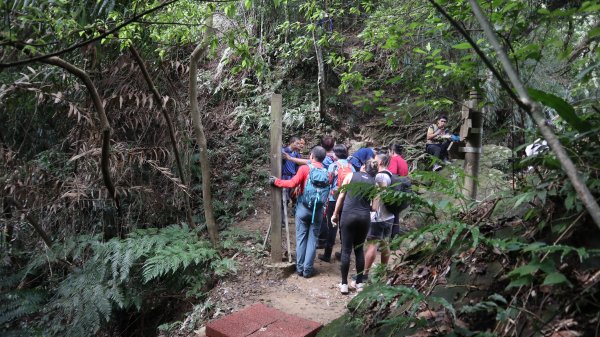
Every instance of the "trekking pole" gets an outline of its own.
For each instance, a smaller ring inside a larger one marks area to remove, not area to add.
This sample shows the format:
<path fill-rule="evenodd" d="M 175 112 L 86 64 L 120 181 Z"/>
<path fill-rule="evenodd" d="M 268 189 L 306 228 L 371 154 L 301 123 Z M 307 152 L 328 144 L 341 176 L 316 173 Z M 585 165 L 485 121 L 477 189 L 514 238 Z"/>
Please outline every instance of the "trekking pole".
<path fill-rule="evenodd" d="M 289 224 L 287 212 L 287 200 L 288 196 L 287 195 L 288 189 L 284 189 L 282 193 L 283 207 L 283 216 L 285 225 L 287 242 L 288 260 L 289 264 L 290 263 L 292 262 L 291 257 L 290 236 L 289 228 Z"/>
<path fill-rule="evenodd" d="M 264 239 L 263 245 L 263 249 L 265 249 L 267 241 L 269 237 L 271 229 L 272 224 L 269 224 L 269 225 L 266 235 Z"/>

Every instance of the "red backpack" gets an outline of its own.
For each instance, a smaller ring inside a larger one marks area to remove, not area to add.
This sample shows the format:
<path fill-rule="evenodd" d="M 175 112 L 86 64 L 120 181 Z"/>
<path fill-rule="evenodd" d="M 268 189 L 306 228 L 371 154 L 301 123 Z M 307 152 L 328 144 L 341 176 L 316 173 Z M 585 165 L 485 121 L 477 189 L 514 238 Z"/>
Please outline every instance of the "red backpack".
<path fill-rule="evenodd" d="M 344 165 L 341 161 L 337 161 L 332 164 L 337 166 L 337 182 L 335 188 L 333 188 L 331 193 L 336 197 L 338 192 L 339 188 L 347 175 L 350 173 L 356 172 L 351 164 L 347 162 Z"/>

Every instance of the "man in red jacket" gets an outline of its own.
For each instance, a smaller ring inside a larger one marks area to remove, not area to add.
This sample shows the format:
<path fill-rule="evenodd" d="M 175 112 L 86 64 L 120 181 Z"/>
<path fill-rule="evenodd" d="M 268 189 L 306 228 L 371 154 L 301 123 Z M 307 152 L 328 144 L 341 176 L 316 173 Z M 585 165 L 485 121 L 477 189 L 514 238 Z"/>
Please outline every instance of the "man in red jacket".
<path fill-rule="evenodd" d="M 313 275 L 313 267 L 317 244 L 323 213 L 322 205 L 316 208 L 316 210 L 310 209 L 302 202 L 302 198 L 299 198 L 296 208 L 295 216 L 296 238 L 296 262 L 298 275 L 308 278 Z M 285 188 L 293 188 L 300 186 L 300 195 L 304 194 L 304 190 L 309 174 L 311 168 L 307 165 L 303 165 L 298 170 L 296 174 L 292 179 L 288 180 L 277 179 L 276 177 L 270 177 L 270 183 L 276 187 Z M 316 168 L 324 168 L 322 163 L 326 156 L 326 152 L 324 148 L 320 146 L 316 146 L 311 150 L 310 159 L 311 165 Z M 313 222 L 313 210 L 315 213 Z"/>

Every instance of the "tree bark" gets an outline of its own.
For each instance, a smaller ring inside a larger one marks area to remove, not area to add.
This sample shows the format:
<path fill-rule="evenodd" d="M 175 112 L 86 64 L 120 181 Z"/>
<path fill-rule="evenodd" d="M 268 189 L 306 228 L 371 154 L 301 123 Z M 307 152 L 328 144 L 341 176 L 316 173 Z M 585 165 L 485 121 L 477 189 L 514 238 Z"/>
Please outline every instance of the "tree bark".
<path fill-rule="evenodd" d="M 326 98 L 325 85 L 325 74 L 323 56 L 322 51 L 322 47 L 318 44 L 317 37 L 315 32 L 318 28 L 313 31 L 313 42 L 317 61 L 318 71 L 317 85 L 318 93 L 318 105 L 320 118 L 323 119 L 325 116 L 325 102 Z"/>
<path fill-rule="evenodd" d="M 140 69 L 149 88 L 157 102 L 157 104 L 161 104 L 161 112 L 167 124 L 170 140 L 172 145 L 180 179 L 183 185 L 187 186 L 185 179 L 184 171 L 175 136 L 173 125 L 166 108 L 166 104 L 163 103 L 163 98 L 159 93 L 155 86 L 144 62 L 135 48 L 132 45 L 129 49 Z M 191 228 L 195 228 L 195 224 L 192 217 L 192 210 L 188 193 L 184 190 L 184 201 L 186 209 L 187 220 Z"/>
<path fill-rule="evenodd" d="M 218 242 L 218 232 L 216 222 L 214 218 L 210 180 L 211 174 L 211 167 L 208 155 L 208 151 L 207 142 L 203 127 L 199 110 L 197 97 L 198 93 L 197 86 L 197 64 L 201 58 L 206 55 L 212 34 L 212 14 L 206 20 L 207 29 L 200 44 L 195 48 L 190 57 L 189 84 L 189 90 L 191 114 L 192 120 L 197 142 L 199 147 L 199 153 L 202 176 L 202 186 L 203 204 L 207 228 L 211 242 L 216 246 Z"/>
<path fill-rule="evenodd" d="M 519 100 L 527 107 L 526 111 L 529 113 L 540 129 L 542 134 L 557 157 L 570 180 L 579 197 L 597 226 L 600 228 L 600 208 L 594 197 L 586 185 L 573 162 L 560 142 L 558 138 L 550 127 L 546 125 L 546 121 L 542 111 L 541 106 L 531 99 L 522 82 L 515 71 L 509 59 L 497 38 L 490 24 L 478 4 L 476 0 L 469 0 L 473 12 L 483 29 L 488 40 L 493 47 L 503 67 L 519 96 Z"/>
<path fill-rule="evenodd" d="M 111 130 L 104 108 L 102 101 L 95 86 L 86 72 L 70 63 L 58 57 L 49 57 L 41 60 L 41 62 L 57 66 L 76 76 L 83 81 L 90 94 L 100 122 L 100 128 L 102 131 L 102 138 L 101 169 L 103 176 L 103 180 L 111 198 L 114 200 L 117 208 L 120 213 L 120 208 L 119 199 L 117 193 L 110 176 L 109 164 L 110 148 L 110 138 Z M 119 233 L 121 233 L 120 228 L 119 229 Z"/>

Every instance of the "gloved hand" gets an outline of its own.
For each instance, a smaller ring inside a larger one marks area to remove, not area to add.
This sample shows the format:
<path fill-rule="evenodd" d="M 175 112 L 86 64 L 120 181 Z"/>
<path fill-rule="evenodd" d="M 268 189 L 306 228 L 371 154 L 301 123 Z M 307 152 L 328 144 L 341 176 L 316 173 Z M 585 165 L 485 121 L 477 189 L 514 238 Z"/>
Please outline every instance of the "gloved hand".
<path fill-rule="evenodd" d="M 275 186 L 275 182 L 277 178 L 274 176 L 270 176 L 269 179 L 269 184 L 273 186 Z"/>
<path fill-rule="evenodd" d="M 461 141 L 460 137 L 457 135 L 452 135 L 451 137 L 451 141 L 453 142 L 457 142 Z"/>

